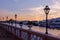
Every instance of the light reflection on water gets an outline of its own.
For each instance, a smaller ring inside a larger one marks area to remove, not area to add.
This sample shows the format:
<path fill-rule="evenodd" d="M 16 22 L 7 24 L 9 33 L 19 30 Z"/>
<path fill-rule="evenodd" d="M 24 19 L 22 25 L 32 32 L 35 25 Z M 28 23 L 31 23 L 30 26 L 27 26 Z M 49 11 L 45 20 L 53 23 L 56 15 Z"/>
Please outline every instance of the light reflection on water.
<path fill-rule="evenodd" d="M 60 37 L 60 30 L 54 29 L 48 29 L 48 33 L 55 36 Z M 46 29 L 47 28 L 35 26 L 32 26 L 31 30 L 39 32 L 45 33 Z M 25 25 L 23 25 L 22 28 L 25 29 L 30 29 Z M 20 28 L 19 24 L 17 24 L 17 27 Z M 12 25 L 15 26 L 15 24 Z M 5 24 L 6 24 L 6 23 L 5 22 Z"/>
<path fill-rule="evenodd" d="M 60 37 L 60 30 L 54 29 L 48 29 L 48 33 L 52 35 Z M 46 28 L 42 27 L 38 27 L 37 25 L 37 27 L 33 26 L 32 29 L 33 30 L 39 32 L 45 33 Z"/>

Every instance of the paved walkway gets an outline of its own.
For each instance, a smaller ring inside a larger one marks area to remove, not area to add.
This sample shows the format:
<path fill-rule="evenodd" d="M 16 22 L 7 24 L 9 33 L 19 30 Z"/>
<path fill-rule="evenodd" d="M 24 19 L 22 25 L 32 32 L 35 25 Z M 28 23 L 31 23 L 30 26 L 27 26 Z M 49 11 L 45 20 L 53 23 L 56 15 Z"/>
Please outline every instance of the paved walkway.
<path fill-rule="evenodd" d="M 13 35 L 4 30 L 5 29 L 0 28 L 0 40 L 20 40 Z"/>

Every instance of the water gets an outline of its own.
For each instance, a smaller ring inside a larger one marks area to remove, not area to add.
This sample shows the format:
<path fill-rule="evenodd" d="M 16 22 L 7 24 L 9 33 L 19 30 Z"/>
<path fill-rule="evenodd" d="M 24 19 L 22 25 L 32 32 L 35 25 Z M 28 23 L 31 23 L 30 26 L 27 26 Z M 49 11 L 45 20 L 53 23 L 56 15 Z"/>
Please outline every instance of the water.
<path fill-rule="evenodd" d="M 43 27 L 39 27 L 39 26 L 32 26 L 32 28 L 31 29 L 32 31 L 37 31 L 37 32 L 45 33 L 46 30 L 46 28 Z M 57 29 L 48 29 L 48 32 L 50 35 L 57 36 L 57 37 L 60 37 L 60 30 L 57 30 Z M 30 29 L 27 27 L 27 25 L 24 25 L 22 26 L 23 29 Z M 17 27 L 20 28 L 21 26 L 19 26 L 19 24 L 16 24 Z M 10 25 L 8 23 L 4 23 L 4 24 Z M 12 25 L 12 26 L 15 26 L 15 24 Z M 11 25 L 11 24 L 10 24 Z"/>

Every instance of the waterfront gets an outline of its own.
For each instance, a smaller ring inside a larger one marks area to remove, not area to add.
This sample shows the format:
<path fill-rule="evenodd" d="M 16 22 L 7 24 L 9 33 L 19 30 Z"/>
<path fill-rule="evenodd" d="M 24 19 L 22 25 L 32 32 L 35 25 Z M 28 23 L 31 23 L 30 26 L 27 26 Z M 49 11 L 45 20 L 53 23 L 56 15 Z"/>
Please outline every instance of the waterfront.
<path fill-rule="evenodd" d="M 34 31 L 42 33 L 45 33 L 46 29 L 45 27 L 33 26 L 32 26 L 31 30 Z M 51 35 L 55 36 L 60 37 L 60 30 L 54 29 L 49 29 L 48 27 L 48 31 L 49 35 Z M 27 29 L 29 29 L 27 25 L 23 25 L 22 28 L 25 29 L 29 30 Z M 16 24 L 17 28 L 20 28 L 21 26 L 18 25 L 20 24 Z M 5 23 L 3 24 L 7 24 L 9 25 L 11 24 Z M 14 26 L 15 26 L 15 24 L 11 25 Z"/>
<path fill-rule="evenodd" d="M 32 28 L 30 30 L 27 25 L 23 25 L 21 29 L 21 25 L 20 27 L 19 24 L 16 24 L 16 27 L 14 23 L 13 25 L 6 23 L 0 23 L 0 26 L 9 32 L 15 35 L 19 38 L 21 38 L 21 37 L 25 40 L 42 40 L 43 38 L 43 40 L 47 38 L 47 40 L 60 40 L 60 37 L 58 35 L 54 35 L 49 33 L 50 34 L 44 34 L 46 33 L 42 30 L 39 29 L 43 29 L 45 28 L 40 28 L 37 26 L 32 26 Z M 38 29 L 38 30 L 37 31 L 37 29 Z"/>

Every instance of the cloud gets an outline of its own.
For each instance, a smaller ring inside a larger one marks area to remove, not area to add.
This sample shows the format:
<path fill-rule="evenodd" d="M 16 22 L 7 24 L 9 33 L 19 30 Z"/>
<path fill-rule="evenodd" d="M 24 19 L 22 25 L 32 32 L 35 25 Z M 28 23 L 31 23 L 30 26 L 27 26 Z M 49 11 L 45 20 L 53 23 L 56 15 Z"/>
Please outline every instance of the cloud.
<path fill-rule="evenodd" d="M 53 0 L 53 3 L 55 4 L 51 5 L 53 7 L 51 8 L 60 9 L 60 0 Z"/>
<path fill-rule="evenodd" d="M 49 18 L 53 18 L 60 17 L 60 0 L 53 0 L 53 4 L 48 6 L 50 7 L 50 9 Z M 44 13 L 44 9 L 43 11 L 44 7 L 45 6 L 40 5 L 39 7 L 28 8 L 27 10 L 32 11 L 32 13 L 29 13 L 35 16 L 41 16 L 39 17 L 43 16 L 43 18 L 45 14 Z"/>
<path fill-rule="evenodd" d="M 1 15 L 3 15 L 3 14 L 6 15 L 7 14 L 7 15 L 11 15 L 14 16 L 14 15 L 16 13 L 20 19 L 29 19 L 30 20 L 32 19 L 32 20 L 35 20 L 36 19 L 36 20 L 42 20 L 42 19 L 45 19 L 45 13 L 44 13 L 44 10 L 43 10 L 45 6 L 40 5 L 40 6 L 37 7 L 27 8 L 26 9 L 24 8 L 23 9 L 18 9 L 18 11 L 12 12 L 13 11 L 9 12 L 10 11 L 4 10 L 4 11 L 2 11 L 0 10 L 0 13 L 2 13 Z M 60 0 L 53 0 L 53 4 L 48 6 L 49 6 L 51 10 L 50 9 L 49 18 L 56 18 L 56 17 L 60 17 Z M 19 2 L 19 0 L 13 0 L 14 2 Z M 31 18 L 31 19 L 30 18 Z"/>
<path fill-rule="evenodd" d="M 53 0 L 53 4 L 51 5 L 50 6 L 50 10 L 51 8 L 50 12 L 49 17 L 52 18 L 60 17 L 60 0 Z"/>
<path fill-rule="evenodd" d="M 14 13 L 12 12 L 7 11 L 9 10 L 0 10 L 0 18 L 3 18 L 3 16 L 5 21 L 7 16 L 9 17 L 10 18 L 8 19 L 13 18 Z"/>
<path fill-rule="evenodd" d="M 39 7 L 34 7 L 25 9 L 21 9 L 23 12 L 23 10 L 28 11 L 32 12 L 29 14 L 37 14 L 35 13 L 39 14 L 43 14 L 43 11 L 44 7 L 40 5 Z"/>
<path fill-rule="evenodd" d="M 53 0 L 53 3 L 55 4 L 51 5 L 50 4 L 51 12 L 54 13 L 60 13 L 60 0 Z"/>

